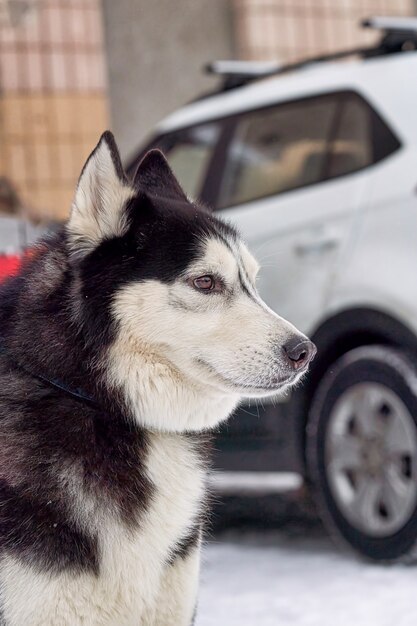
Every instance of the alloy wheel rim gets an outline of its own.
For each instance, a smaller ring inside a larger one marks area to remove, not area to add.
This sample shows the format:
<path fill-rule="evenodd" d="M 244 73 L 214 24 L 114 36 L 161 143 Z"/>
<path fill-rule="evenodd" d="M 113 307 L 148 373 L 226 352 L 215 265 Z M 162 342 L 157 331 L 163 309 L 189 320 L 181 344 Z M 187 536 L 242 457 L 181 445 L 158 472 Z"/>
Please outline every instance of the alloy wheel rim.
<path fill-rule="evenodd" d="M 417 504 L 417 430 L 412 416 L 401 398 L 389 388 L 379 383 L 367 382 L 357 384 L 349 388 L 339 397 L 330 414 L 325 445 L 325 464 L 328 483 L 332 494 L 340 510 L 352 525 L 368 535 L 375 537 L 389 536 L 401 529 L 410 518 Z"/>

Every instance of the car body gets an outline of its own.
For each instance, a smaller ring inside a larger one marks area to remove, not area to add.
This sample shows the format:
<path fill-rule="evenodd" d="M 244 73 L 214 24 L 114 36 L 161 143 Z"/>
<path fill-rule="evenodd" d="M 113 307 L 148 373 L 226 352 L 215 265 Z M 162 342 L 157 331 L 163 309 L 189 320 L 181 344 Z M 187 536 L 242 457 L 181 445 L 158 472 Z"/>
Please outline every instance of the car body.
<path fill-rule="evenodd" d="M 130 172 L 150 146 L 162 149 L 186 190 L 236 225 L 262 265 L 258 288 L 268 304 L 312 338 L 319 350 L 304 386 L 275 404 L 243 407 L 218 433 L 215 467 L 222 472 L 258 472 L 259 482 L 272 472 L 297 472 L 323 492 L 321 482 L 313 478 L 317 444 L 317 432 L 310 419 L 321 384 L 344 356 L 361 347 L 378 345 L 408 355 L 412 370 L 417 354 L 417 109 L 417 52 L 403 50 L 414 49 L 416 20 L 391 26 L 383 21 L 375 26 L 385 30 L 383 41 L 376 53 L 354 61 L 313 63 L 260 80 L 237 81 L 237 85 L 191 103 L 164 119 L 130 162 Z M 362 553 L 376 559 L 397 558 L 411 549 L 369 551 L 338 527 L 324 502 L 325 515 L 344 540 Z M 382 530 L 388 516 L 386 504 L 375 501 Z M 409 508 L 417 504 L 417 496 L 412 489 L 407 500 Z M 371 543 L 373 529 L 358 528 Z M 413 475 L 417 458 L 412 451 Z M 400 478 L 411 481 L 411 471 Z M 394 527 L 385 524 L 389 537 Z M 396 45 L 387 51 L 387 43 Z"/>

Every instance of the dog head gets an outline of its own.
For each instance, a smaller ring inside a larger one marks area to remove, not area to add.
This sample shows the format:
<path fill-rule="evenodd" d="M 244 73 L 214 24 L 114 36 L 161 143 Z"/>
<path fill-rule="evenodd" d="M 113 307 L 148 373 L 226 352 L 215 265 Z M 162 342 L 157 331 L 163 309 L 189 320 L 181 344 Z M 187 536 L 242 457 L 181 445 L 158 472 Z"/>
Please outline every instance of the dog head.
<path fill-rule="evenodd" d="M 70 257 L 79 274 L 82 314 L 83 319 L 95 320 L 97 332 L 107 336 L 101 359 L 107 385 L 121 392 L 136 419 L 145 427 L 166 430 L 196 430 L 210 428 L 226 417 L 242 397 L 261 397 L 276 394 L 296 382 L 305 372 L 315 352 L 314 345 L 293 326 L 268 308 L 257 293 L 255 284 L 258 264 L 232 227 L 192 203 L 184 194 L 162 154 L 155 150 L 148 153 L 141 162 L 133 181 L 127 181 L 112 134 L 105 133 L 84 167 L 79 181 L 67 230 Z"/>

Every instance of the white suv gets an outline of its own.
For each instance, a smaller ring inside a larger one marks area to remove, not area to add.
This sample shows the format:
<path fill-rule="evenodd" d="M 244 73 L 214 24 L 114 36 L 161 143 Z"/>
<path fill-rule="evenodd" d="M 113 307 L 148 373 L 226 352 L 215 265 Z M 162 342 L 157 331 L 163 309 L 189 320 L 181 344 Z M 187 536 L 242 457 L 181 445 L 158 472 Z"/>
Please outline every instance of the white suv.
<path fill-rule="evenodd" d="M 417 20 L 375 18 L 366 24 L 384 31 L 380 45 L 279 68 L 256 64 L 223 63 L 216 68 L 225 80 L 223 88 L 182 108 L 158 125 L 153 137 L 129 165 L 132 170 L 146 148 L 161 147 L 187 192 L 235 223 L 263 265 L 258 288 L 269 305 L 309 335 L 319 348 L 306 383 L 279 405 L 263 407 L 261 421 L 242 412 L 218 434 L 216 466 L 223 471 L 299 472 L 313 488 L 322 516 L 332 531 L 362 554 L 375 560 L 390 560 L 409 555 L 417 543 L 417 54 Z M 333 59 L 354 54 L 360 59 L 335 63 Z"/>

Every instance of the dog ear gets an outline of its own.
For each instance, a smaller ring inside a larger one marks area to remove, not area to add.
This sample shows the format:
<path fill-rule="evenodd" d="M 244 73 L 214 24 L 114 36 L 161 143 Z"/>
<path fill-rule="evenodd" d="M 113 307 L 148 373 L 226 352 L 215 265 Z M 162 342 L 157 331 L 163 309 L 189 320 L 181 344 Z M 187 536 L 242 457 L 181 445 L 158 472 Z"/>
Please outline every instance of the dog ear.
<path fill-rule="evenodd" d="M 110 131 L 105 131 L 101 137 L 98 144 L 87 160 L 81 173 L 77 186 L 70 216 L 67 225 L 67 229 L 71 251 L 76 255 L 83 255 L 91 251 L 104 239 L 123 235 L 128 226 L 125 208 L 127 202 L 135 195 L 134 191 L 129 185 L 123 169 L 119 152 L 114 137 Z"/>
<path fill-rule="evenodd" d="M 167 200 L 172 201 L 189 202 L 185 194 L 170 167 L 165 157 L 161 151 L 157 149 L 153 149 L 148 151 L 140 163 L 136 171 L 133 181 L 135 188 L 145 194 L 154 202 Z"/>

